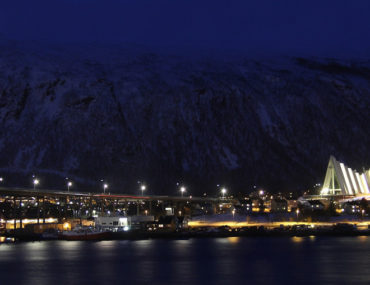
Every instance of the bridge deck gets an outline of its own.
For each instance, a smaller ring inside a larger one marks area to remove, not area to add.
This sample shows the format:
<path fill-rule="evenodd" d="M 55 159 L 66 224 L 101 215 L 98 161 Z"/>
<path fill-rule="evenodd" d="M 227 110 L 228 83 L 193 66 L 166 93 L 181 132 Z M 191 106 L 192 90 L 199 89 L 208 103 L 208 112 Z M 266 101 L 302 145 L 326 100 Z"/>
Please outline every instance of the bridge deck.
<path fill-rule="evenodd" d="M 171 196 L 149 195 L 141 196 L 137 195 L 114 193 L 110 193 L 106 194 L 102 193 L 86 192 L 73 192 L 45 189 L 19 188 L 14 188 L 0 187 L 0 196 L 25 197 L 68 197 L 78 197 L 95 198 L 114 199 L 137 200 L 156 200 L 187 201 L 191 201 L 214 202 L 218 201 L 222 198 L 203 197 L 189 196 L 180 197 L 182 196 Z M 221 199 L 224 200 L 229 200 L 227 199 Z"/>

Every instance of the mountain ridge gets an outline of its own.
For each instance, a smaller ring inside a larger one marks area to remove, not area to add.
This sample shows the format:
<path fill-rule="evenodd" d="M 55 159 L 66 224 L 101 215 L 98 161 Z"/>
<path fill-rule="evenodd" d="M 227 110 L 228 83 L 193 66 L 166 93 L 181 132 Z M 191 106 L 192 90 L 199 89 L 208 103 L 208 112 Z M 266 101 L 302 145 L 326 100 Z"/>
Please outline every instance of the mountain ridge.
<path fill-rule="evenodd" d="M 220 58 L 208 57 L 186 57 L 169 55 L 128 47 L 73 48 L 69 47 L 51 48 L 29 47 L 0 44 L 0 90 L 1 152 L 0 169 L 11 177 L 9 184 L 27 184 L 32 173 L 44 175 L 44 187 L 63 187 L 65 176 L 75 177 L 81 189 L 99 189 L 101 179 L 108 180 L 116 192 L 132 193 L 137 191 L 137 181 L 145 181 L 155 194 L 174 194 L 177 182 L 187 184 L 194 194 L 217 193 L 216 183 L 224 185 L 234 192 L 250 190 L 254 185 L 275 191 L 303 190 L 322 180 L 330 153 L 355 168 L 368 167 L 370 156 L 367 152 L 370 131 L 367 119 L 370 109 L 370 60 L 327 59 L 308 57 L 256 59 L 245 57 Z M 25 177 L 17 180 L 16 175 Z"/>

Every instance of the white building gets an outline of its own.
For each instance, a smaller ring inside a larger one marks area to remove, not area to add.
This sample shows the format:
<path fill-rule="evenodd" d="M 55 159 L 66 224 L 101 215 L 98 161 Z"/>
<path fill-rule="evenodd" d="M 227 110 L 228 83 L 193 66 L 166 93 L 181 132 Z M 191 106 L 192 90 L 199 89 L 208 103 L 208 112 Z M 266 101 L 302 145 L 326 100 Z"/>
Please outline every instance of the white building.
<path fill-rule="evenodd" d="M 96 217 L 95 220 L 95 226 L 100 229 L 103 230 L 121 231 L 125 231 L 129 230 L 129 221 L 128 217 Z"/>
<path fill-rule="evenodd" d="M 96 217 L 95 220 L 95 226 L 100 229 L 104 230 L 117 231 L 126 231 L 132 229 L 139 229 L 142 223 L 153 222 L 154 220 L 154 216 L 148 215 L 149 216 L 145 215 L 146 216 L 128 216 L 122 217 L 124 216 L 102 217 Z"/>
<path fill-rule="evenodd" d="M 331 156 L 329 162 L 322 190 L 321 189 L 320 195 L 340 195 L 361 196 L 370 195 L 369 187 L 370 189 L 370 169 L 361 173 L 351 169 L 342 163 L 337 161 L 334 156 Z"/>

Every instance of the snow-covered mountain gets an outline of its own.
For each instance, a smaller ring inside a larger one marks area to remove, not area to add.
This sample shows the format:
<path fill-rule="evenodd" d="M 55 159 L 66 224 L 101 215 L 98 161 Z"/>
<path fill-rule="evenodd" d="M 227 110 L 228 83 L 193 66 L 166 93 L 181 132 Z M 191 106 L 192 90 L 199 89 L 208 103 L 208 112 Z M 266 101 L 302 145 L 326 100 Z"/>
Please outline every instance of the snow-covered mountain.
<path fill-rule="evenodd" d="M 10 185 L 27 186 L 32 172 L 42 177 L 43 187 L 61 187 L 66 175 L 77 182 L 79 189 L 97 189 L 102 178 L 109 182 L 112 190 L 128 193 L 138 191 L 137 180 L 145 181 L 153 193 L 173 194 L 176 190 L 176 182 L 185 183 L 193 194 L 217 192 L 216 184 L 224 184 L 233 191 L 248 191 L 254 185 L 276 191 L 304 189 L 323 179 L 330 153 L 354 167 L 369 166 L 370 124 L 370 61 L 306 58 L 291 58 L 253 59 L 241 56 L 178 56 L 152 52 L 133 46 L 98 47 L 86 46 L 40 46 L 33 44 L 2 42 L 0 46 L 0 172 L 8 176 Z"/>

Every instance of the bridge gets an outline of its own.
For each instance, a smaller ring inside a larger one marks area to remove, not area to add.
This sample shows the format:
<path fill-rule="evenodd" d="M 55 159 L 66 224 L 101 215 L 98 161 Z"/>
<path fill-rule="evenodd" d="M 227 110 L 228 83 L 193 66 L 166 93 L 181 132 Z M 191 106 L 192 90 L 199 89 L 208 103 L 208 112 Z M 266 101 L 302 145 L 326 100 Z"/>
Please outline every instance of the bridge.
<path fill-rule="evenodd" d="M 80 221 L 93 218 L 97 216 L 112 215 L 149 215 L 158 216 L 166 214 L 181 216 L 185 215 L 189 216 L 197 212 L 217 212 L 219 203 L 230 204 L 232 199 L 225 197 L 213 198 L 213 197 L 179 196 L 147 195 L 143 196 L 127 194 L 113 193 L 80 192 L 72 191 L 63 191 L 47 189 L 17 188 L 0 187 L 0 222 L 6 223 L 9 229 L 9 224 L 12 224 L 12 228 L 22 228 L 25 224 L 32 223 L 60 223 L 68 219 L 79 219 Z"/>

